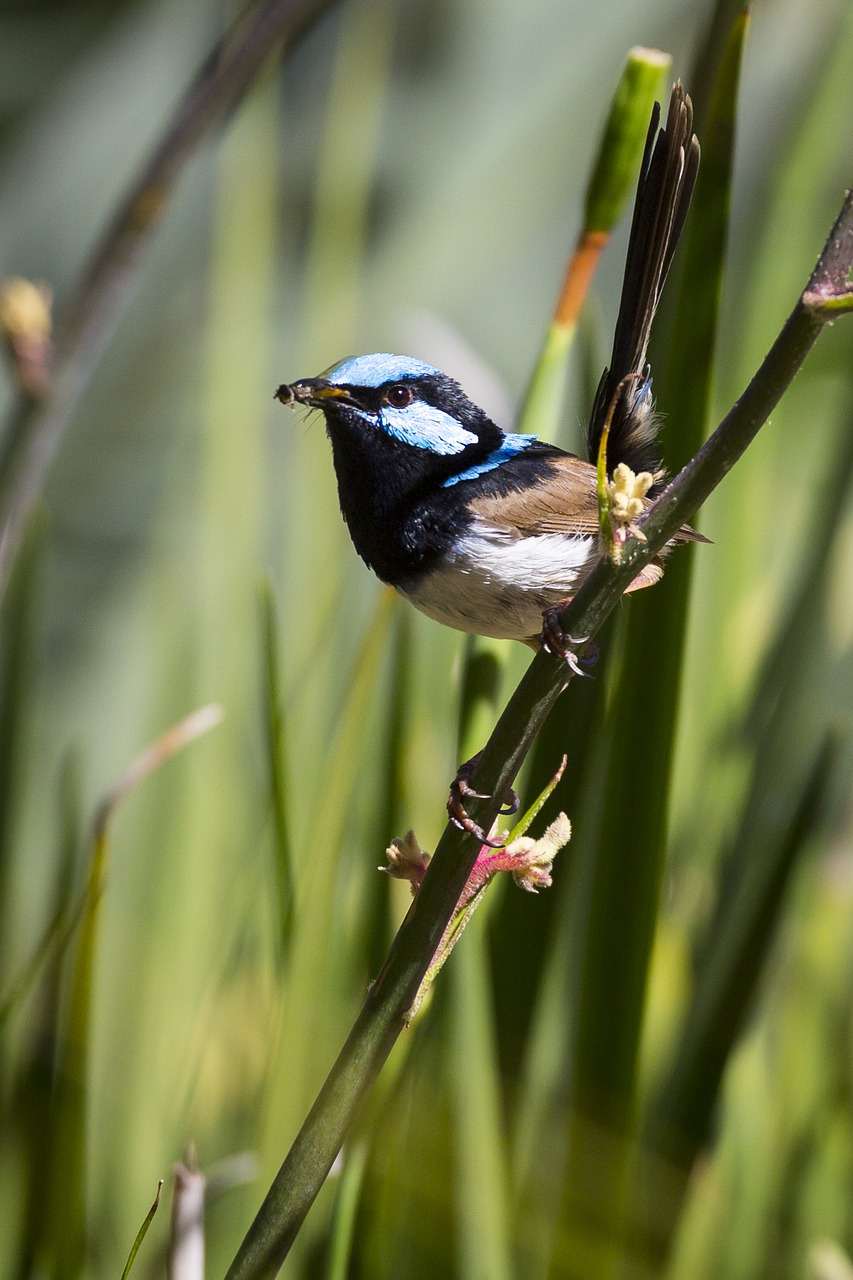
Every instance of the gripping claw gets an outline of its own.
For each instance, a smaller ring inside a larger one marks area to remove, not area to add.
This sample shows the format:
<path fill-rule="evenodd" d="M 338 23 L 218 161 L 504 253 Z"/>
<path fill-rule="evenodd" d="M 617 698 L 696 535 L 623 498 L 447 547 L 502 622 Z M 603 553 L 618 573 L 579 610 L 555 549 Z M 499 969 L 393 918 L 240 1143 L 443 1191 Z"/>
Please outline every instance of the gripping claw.
<path fill-rule="evenodd" d="M 485 846 L 495 849 L 504 848 L 504 842 L 491 840 L 483 830 L 469 815 L 465 807 L 465 801 L 472 799 L 490 799 L 488 795 L 475 791 L 471 785 L 470 780 L 482 753 L 479 752 L 460 766 L 451 785 L 447 806 L 448 815 L 455 826 L 467 833 L 472 835 Z M 518 811 L 520 801 L 515 789 L 510 789 L 509 802 L 499 811 L 504 815 L 511 815 Z"/>
<path fill-rule="evenodd" d="M 541 635 L 541 644 L 545 651 L 561 658 L 576 676 L 589 676 L 590 672 L 584 670 L 576 649 L 589 643 L 590 637 L 570 637 L 563 630 L 560 622 L 562 605 L 546 609 L 543 614 L 543 627 Z M 592 665 L 598 658 L 597 646 L 591 646 L 591 650 L 583 658 L 584 665 Z"/>

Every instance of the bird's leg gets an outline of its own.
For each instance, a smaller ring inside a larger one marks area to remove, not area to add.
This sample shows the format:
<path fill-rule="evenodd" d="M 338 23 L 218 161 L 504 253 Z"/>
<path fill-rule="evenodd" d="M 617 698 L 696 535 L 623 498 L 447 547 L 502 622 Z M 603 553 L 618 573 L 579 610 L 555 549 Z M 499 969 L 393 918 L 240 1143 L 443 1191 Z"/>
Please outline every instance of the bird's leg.
<path fill-rule="evenodd" d="M 459 767 L 450 788 L 447 809 L 451 822 L 460 829 L 475 836 L 481 843 L 490 848 L 497 849 L 504 847 L 504 842 L 491 840 L 483 830 L 469 815 L 465 807 L 465 801 L 469 799 L 489 799 L 488 795 L 475 791 L 471 785 L 470 780 L 482 753 L 478 752 Z M 509 790 L 509 802 L 500 812 L 507 815 L 516 814 L 520 803 L 518 795 L 514 789 Z"/>
<path fill-rule="evenodd" d="M 589 636 L 574 638 L 565 633 L 561 624 L 561 614 L 568 601 L 545 609 L 543 613 L 543 626 L 540 642 L 545 651 L 561 658 L 575 675 L 584 676 L 591 674 L 582 668 L 576 649 L 589 643 Z M 597 661 L 598 653 L 597 646 L 592 645 L 583 656 L 583 661 L 588 665 L 593 665 Z"/>

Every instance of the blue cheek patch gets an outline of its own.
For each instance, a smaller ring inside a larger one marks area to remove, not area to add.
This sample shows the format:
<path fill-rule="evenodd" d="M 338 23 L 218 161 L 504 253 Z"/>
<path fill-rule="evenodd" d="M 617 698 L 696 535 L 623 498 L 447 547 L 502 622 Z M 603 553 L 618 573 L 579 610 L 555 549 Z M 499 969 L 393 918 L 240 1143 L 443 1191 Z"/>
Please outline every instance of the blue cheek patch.
<path fill-rule="evenodd" d="M 455 475 L 448 477 L 443 483 L 442 487 L 450 487 L 462 481 L 471 480 L 499 467 L 513 457 L 521 453 L 539 439 L 534 435 L 506 434 L 500 447 L 487 456 L 483 461 Z"/>
<path fill-rule="evenodd" d="M 467 446 L 478 442 L 478 436 L 465 428 L 452 416 L 433 406 L 421 401 L 416 401 L 406 408 L 382 407 L 377 424 L 390 435 L 401 442 L 441 455 L 451 455 L 462 452 Z"/>
<path fill-rule="evenodd" d="M 442 376 L 439 370 L 426 363 L 407 356 L 384 353 L 374 353 L 348 359 L 333 367 L 324 375 L 332 383 L 376 388 L 387 382 L 410 378 L 415 378 L 434 375 Z"/>
<path fill-rule="evenodd" d="M 478 443 L 477 435 L 467 430 L 452 416 L 423 402 L 417 402 L 405 408 L 383 406 L 379 413 L 371 413 L 362 409 L 350 410 L 372 427 L 383 431 L 388 435 L 401 442 L 436 454 L 446 456 L 462 452 L 468 445 Z"/>

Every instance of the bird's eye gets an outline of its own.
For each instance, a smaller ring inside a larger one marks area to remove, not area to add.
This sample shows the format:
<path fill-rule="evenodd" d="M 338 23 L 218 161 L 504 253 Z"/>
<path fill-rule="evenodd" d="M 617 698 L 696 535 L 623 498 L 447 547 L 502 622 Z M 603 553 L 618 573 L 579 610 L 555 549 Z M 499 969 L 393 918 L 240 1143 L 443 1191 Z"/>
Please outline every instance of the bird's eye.
<path fill-rule="evenodd" d="M 391 406 L 398 408 L 403 408 L 407 407 L 412 403 L 414 396 L 412 389 L 408 386 L 404 384 L 393 384 L 385 393 L 384 397 L 385 402 Z"/>

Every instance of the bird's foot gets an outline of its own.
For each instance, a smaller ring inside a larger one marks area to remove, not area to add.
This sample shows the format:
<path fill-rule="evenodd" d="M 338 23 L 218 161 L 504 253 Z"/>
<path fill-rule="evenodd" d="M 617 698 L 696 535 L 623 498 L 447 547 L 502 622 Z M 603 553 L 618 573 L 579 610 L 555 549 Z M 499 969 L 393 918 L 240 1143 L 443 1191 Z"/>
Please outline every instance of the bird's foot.
<path fill-rule="evenodd" d="M 556 605 L 543 611 L 543 627 L 541 635 L 541 644 L 545 651 L 561 658 L 575 675 L 586 676 L 591 672 L 583 670 L 583 666 L 593 666 L 598 658 L 598 647 L 590 642 L 590 636 L 573 638 L 565 633 L 561 624 L 561 613 L 564 606 Z M 590 646 L 580 658 L 576 650 L 585 645 Z"/>
<path fill-rule="evenodd" d="M 490 799 L 488 795 L 475 791 L 471 785 L 471 778 L 482 753 L 480 751 L 460 766 L 450 788 L 447 809 L 451 822 L 461 830 L 476 837 L 482 844 L 490 848 L 497 849 L 504 847 L 504 841 L 493 841 L 469 815 L 465 807 L 465 801 L 472 799 Z M 501 814 L 510 815 L 517 812 L 520 804 L 519 797 L 514 789 L 510 789 L 508 804 L 501 810 Z"/>

